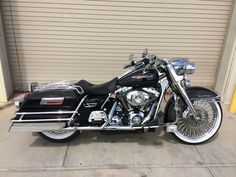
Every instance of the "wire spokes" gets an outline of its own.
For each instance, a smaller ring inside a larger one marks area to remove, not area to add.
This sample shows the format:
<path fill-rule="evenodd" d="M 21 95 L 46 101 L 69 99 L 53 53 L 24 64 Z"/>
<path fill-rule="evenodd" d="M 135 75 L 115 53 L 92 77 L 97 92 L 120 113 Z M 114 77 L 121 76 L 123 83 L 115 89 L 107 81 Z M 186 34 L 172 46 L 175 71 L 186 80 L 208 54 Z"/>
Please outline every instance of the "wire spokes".
<path fill-rule="evenodd" d="M 177 131 L 183 135 L 190 138 L 194 138 L 193 139 L 202 137 L 209 133 L 213 128 L 216 122 L 217 116 L 217 111 L 215 105 L 210 102 L 202 100 L 197 100 L 195 101 L 194 101 L 193 105 L 195 108 L 200 117 L 200 119 L 198 120 L 194 119 L 188 109 L 184 110 L 181 111 L 180 118 L 177 124 Z"/>

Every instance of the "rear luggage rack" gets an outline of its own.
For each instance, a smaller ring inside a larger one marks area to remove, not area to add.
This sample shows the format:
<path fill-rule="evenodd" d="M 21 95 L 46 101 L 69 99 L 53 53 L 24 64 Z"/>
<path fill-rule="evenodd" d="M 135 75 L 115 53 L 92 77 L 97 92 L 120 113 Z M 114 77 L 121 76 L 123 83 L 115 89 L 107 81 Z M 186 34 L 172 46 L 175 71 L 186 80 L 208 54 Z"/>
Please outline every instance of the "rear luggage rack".
<path fill-rule="evenodd" d="M 20 112 L 16 113 L 16 117 L 12 119 L 12 122 L 53 122 L 70 121 L 72 119 L 72 115 L 75 114 L 76 111 L 59 111 L 55 112 Z"/>
<path fill-rule="evenodd" d="M 80 95 L 84 94 L 84 89 L 83 91 L 82 87 L 75 85 L 78 81 L 61 81 L 57 82 L 45 84 L 38 85 L 38 83 L 36 82 L 30 83 L 29 86 L 29 91 L 32 93 L 40 92 L 43 91 L 59 89 L 72 89 L 77 91 Z"/>

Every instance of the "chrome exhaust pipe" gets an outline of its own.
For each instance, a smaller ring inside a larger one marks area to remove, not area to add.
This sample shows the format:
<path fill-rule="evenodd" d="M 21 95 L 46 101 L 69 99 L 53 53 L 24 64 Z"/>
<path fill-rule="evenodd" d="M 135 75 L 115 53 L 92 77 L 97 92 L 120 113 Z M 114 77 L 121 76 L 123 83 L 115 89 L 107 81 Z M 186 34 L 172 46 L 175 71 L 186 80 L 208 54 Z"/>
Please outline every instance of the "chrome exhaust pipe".
<path fill-rule="evenodd" d="M 9 129 L 10 132 L 33 132 L 50 131 L 63 130 L 63 129 L 66 125 L 66 123 L 64 122 L 52 122 L 36 123 L 16 123 L 14 122 Z"/>
<path fill-rule="evenodd" d="M 69 130 L 67 131 L 76 130 L 125 130 L 123 131 L 127 130 L 125 131 L 130 130 L 134 130 L 149 129 L 154 129 L 162 127 L 157 125 L 155 126 L 136 126 L 138 127 L 130 126 L 114 126 L 98 127 L 90 127 L 92 126 L 84 127 L 67 127 L 62 130 Z M 167 125 L 162 125 L 165 126 Z"/>
<path fill-rule="evenodd" d="M 140 127 L 124 126 L 114 126 L 98 127 L 93 127 L 90 126 L 86 127 L 67 127 L 62 130 L 137 130 L 142 129 L 145 127 Z"/>
<path fill-rule="evenodd" d="M 33 132 L 52 131 L 63 131 L 61 130 L 67 131 L 71 131 L 76 130 L 80 131 L 87 130 L 98 130 L 96 131 L 105 130 L 112 130 L 131 131 L 144 129 L 145 130 L 158 128 L 161 126 L 136 126 L 138 127 L 132 126 L 106 126 L 94 127 L 90 126 L 84 127 L 66 127 L 65 129 L 66 123 L 64 122 L 47 122 L 45 123 L 12 123 L 11 127 L 9 129 L 10 132 Z"/>

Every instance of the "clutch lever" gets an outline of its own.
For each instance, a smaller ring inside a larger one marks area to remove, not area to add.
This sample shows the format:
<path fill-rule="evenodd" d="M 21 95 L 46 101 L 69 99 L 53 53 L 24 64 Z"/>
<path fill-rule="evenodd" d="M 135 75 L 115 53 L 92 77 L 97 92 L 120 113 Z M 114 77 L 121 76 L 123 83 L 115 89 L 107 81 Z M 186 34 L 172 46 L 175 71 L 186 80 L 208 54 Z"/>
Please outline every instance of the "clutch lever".
<path fill-rule="evenodd" d="M 126 64 L 123 68 L 124 69 L 126 69 L 132 66 L 129 64 L 127 66 Z"/>
<path fill-rule="evenodd" d="M 135 61 L 131 61 L 131 64 L 125 65 L 123 69 L 126 69 L 132 66 L 135 66 L 136 64 L 136 62 Z"/>

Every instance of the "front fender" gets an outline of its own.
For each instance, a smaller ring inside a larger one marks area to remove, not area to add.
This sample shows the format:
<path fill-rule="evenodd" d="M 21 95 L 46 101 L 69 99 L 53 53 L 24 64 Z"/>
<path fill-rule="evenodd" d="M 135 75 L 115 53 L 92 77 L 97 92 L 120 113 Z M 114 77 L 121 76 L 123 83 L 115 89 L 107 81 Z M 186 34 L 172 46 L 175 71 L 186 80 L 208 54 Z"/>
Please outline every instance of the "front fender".
<path fill-rule="evenodd" d="M 187 94 L 191 101 L 192 100 L 197 100 L 202 99 L 211 101 L 210 100 L 220 101 L 221 98 L 220 95 L 213 91 L 209 89 L 202 87 L 196 86 L 194 87 L 190 87 L 186 89 Z"/>

